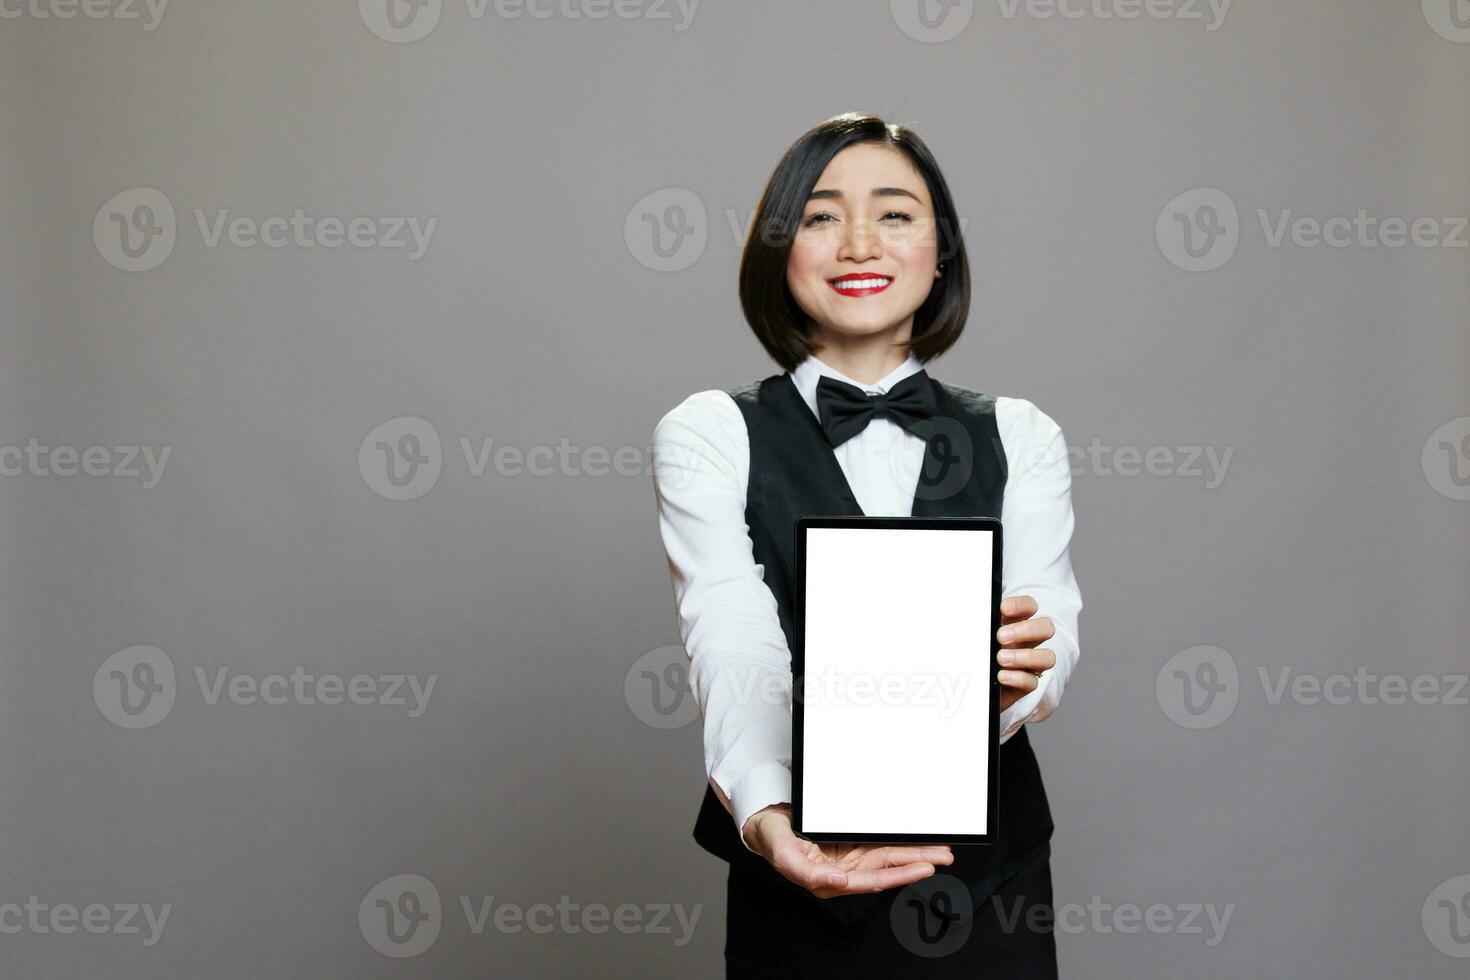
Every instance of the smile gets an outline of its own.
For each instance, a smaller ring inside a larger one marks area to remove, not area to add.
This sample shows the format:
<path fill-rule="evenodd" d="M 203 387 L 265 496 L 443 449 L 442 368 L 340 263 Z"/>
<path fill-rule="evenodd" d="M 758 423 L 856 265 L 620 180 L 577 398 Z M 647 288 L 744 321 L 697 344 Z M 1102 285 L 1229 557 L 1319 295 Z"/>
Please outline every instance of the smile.
<path fill-rule="evenodd" d="M 873 275 L 847 275 L 834 279 L 828 280 L 830 286 L 841 295 L 852 297 L 860 297 L 874 295 L 883 291 L 893 282 L 892 277 Z"/>

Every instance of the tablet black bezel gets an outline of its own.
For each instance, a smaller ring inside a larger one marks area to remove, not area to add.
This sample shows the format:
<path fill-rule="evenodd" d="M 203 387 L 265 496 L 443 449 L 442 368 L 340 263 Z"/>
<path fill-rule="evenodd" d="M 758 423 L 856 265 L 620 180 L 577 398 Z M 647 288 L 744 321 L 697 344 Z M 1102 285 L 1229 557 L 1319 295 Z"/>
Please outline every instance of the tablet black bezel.
<path fill-rule="evenodd" d="M 804 714 L 801 693 L 805 671 L 806 536 L 809 528 L 985 530 L 992 532 L 992 624 L 999 629 L 1002 580 L 1003 530 L 1000 520 L 988 517 L 913 517 L 805 516 L 797 519 L 795 530 L 795 579 L 796 605 L 792 659 L 793 830 L 799 836 L 815 842 L 978 844 L 995 844 L 999 833 L 998 732 L 1000 686 L 997 677 L 997 656 L 1001 647 L 993 629 L 990 635 L 989 685 L 990 704 L 987 830 L 982 834 L 849 832 L 810 832 L 803 830 L 803 734 Z"/>

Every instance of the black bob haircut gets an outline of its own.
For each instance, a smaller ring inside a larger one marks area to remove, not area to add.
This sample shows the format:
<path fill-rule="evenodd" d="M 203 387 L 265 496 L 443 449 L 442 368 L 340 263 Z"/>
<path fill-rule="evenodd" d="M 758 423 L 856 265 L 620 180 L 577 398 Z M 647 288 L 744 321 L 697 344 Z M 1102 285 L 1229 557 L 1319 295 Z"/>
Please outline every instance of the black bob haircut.
<path fill-rule="evenodd" d="M 915 314 L 907 350 L 924 363 L 943 353 L 958 340 L 967 319 L 970 302 L 970 276 L 965 248 L 950 192 L 936 162 L 923 140 L 907 126 L 886 123 L 872 114 L 853 112 L 831 117 L 806 132 L 790 146 L 774 170 L 762 194 L 742 256 L 739 272 L 739 296 L 745 319 L 767 352 L 785 371 L 795 368 L 813 349 L 809 319 L 792 296 L 786 281 L 788 260 L 809 195 L 830 161 L 842 150 L 856 144 L 883 144 L 901 151 L 925 181 L 933 205 L 942 273 Z"/>

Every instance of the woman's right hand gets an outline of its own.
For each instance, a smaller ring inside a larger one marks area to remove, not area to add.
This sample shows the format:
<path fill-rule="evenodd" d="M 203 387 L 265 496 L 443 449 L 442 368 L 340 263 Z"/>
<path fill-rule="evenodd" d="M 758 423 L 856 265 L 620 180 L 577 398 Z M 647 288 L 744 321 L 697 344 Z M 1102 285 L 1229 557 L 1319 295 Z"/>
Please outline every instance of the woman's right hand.
<path fill-rule="evenodd" d="M 777 804 L 762 809 L 747 819 L 745 827 L 746 840 L 751 849 L 762 856 L 783 876 L 823 899 L 841 895 L 876 892 L 907 885 L 934 874 L 937 866 L 953 863 L 953 852 L 949 845 L 886 845 L 851 843 L 815 843 L 797 836 L 793 831 L 789 804 Z"/>

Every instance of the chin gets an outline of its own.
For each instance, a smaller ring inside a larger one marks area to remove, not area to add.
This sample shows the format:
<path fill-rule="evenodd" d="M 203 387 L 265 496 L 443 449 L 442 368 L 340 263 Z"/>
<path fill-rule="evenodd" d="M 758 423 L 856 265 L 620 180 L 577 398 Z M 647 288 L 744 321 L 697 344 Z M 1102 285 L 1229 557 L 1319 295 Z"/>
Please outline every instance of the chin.
<path fill-rule="evenodd" d="M 840 322 L 832 324 L 834 332 L 839 334 L 856 337 L 869 336 L 887 331 L 893 328 L 895 323 L 886 318 L 872 321 L 856 322 Z"/>

